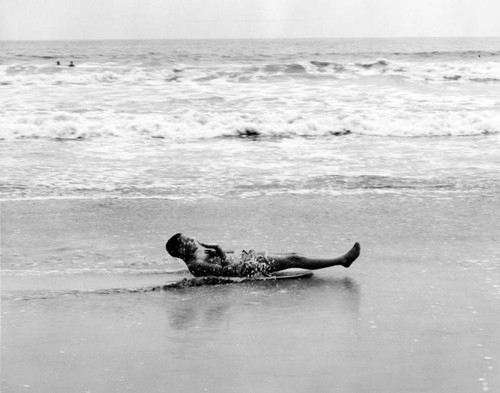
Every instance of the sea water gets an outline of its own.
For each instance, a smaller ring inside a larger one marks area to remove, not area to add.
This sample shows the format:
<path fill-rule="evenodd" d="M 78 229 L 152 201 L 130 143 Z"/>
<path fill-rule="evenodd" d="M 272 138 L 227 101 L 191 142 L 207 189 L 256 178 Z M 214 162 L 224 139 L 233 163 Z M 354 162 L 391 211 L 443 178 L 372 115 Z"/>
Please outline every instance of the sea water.
<path fill-rule="evenodd" d="M 134 197 L 155 197 L 171 199 L 221 198 L 296 193 L 327 194 L 373 192 L 478 191 L 485 194 L 499 192 L 500 139 L 500 38 L 448 39 L 350 39 L 91 41 L 0 42 L 0 114 L 1 194 L 3 199 Z M 67 67 L 72 60 L 76 67 Z"/>
<path fill-rule="evenodd" d="M 201 40 L 0 42 L 0 190 L 3 201 L 110 200 L 157 200 L 197 203 L 274 197 L 291 198 L 323 197 L 332 200 L 341 196 L 461 197 L 467 195 L 496 198 L 500 190 L 500 38 L 467 39 L 362 39 L 268 40 Z M 84 210 L 100 205 L 78 202 L 63 214 L 46 206 L 41 212 L 30 212 L 27 222 L 18 216 L 3 214 L 3 273 L 34 275 L 51 273 L 76 276 L 86 272 L 177 271 L 182 265 L 165 265 L 163 245 L 169 221 L 155 222 L 158 212 L 141 213 L 148 205 L 135 204 L 133 215 L 117 205 L 101 212 Z M 237 233 L 247 219 L 235 215 L 231 226 L 220 232 L 211 226 L 210 240 L 229 244 L 243 240 L 242 247 L 257 247 L 260 241 L 255 233 L 247 240 Z M 12 236 L 43 233 L 47 242 L 29 252 L 6 244 Z M 126 240 L 131 234 L 120 232 L 126 214 L 135 222 L 134 237 L 143 236 L 142 254 L 130 251 L 130 240 L 114 243 L 118 236 Z M 196 230 L 195 222 L 220 221 L 204 212 L 187 215 L 168 231 Z M 49 226 L 45 210 L 59 215 Z M 286 247 L 266 240 L 262 247 Z M 153 228 L 162 233 L 160 238 L 150 237 Z M 149 249 L 161 251 L 162 259 Z M 79 221 L 84 231 L 72 225 Z"/>
<path fill-rule="evenodd" d="M 2 392 L 116 391 L 318 392 L 495 391 L 500 384 L 498 369 L 499 252 L 498 199 L 500 188 L 500 39 L 470 39 L 162 41 L 0 42 L 0 174 L 2 209 Z M 188 276 L 184 264 L 165 255 L 164 240 L 179 230 L 225 246 L 241 246 L 327 256 L 347 251 L 354 241 L 361 241 L 362 255 L 349 270 L 337 267 L 318 271 L 310 279 L 156 291 L 155 287 Z"/>
<path fill-rule="evenodd" d="M 0 42 L 0 193 L 4 201 L 107 200 L 227 201 L 274 197 L 294 198 L 385 195 L 407 197 L 427 196 L 453 198 L 469 195 L 498 197 L 500 189 L 500 38 L 461 39 L 329 39 L 299 40 L 195 40 Z M 178 270 L 180 266 L 167 264 L 148 249 L 162 249 L 167 223 L 154 223 L 155 212 L 148 218 L 134 211 L 135 230 L 149 222 L 141 236 L 149 236 L 154 225 L 163 238 L 143 238 L 142 255 L 130 251 L 126 241 L 113 246 L 116 235 L 126 239 L 130 235 L 119 231 L 125 212 L 116 206 L 103 212 L 86 212 L 83 204 L 70 208 L 79 214 L 60 213 L 53 226 L 40 227 L 12 216 L 13 222 L 2 218 L 4 235 L 42 231 L 55 247 L 41 248 L 14 256 L 4 241 L 3 272 L 30 275 L 49 272 L 74 276 L 87 272 L 157 271 Z M 246 225 L 243 218 L 234 217 L 234 224 L 218 237 L 215 227 L 207 237 L 230 244 L 241 237 L 237 229 Z M 171 231 L 187 230 L 194 221 L 219 221 L 203 212 L 200 217 L 189 213 Z M 32 222 L 47 223 L 46 213 L 31 213 Z M 255 234 L 241 246 L 256 247 L 259 241 Z M 79 221 L 84 229 L 92 225 L 96 236 L 72 226 Z M 263 247 L 285 246 L 265 243 Z"/>

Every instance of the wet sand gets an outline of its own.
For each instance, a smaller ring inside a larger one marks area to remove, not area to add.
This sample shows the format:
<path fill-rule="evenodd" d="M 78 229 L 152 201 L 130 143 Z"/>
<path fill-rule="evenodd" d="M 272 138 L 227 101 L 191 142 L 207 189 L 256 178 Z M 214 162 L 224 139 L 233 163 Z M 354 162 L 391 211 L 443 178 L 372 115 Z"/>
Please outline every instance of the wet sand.
<path fill-rule="evenodd" d="M 426 195 L 369 194 L 331 197 L 317 196 L 275 196 L 241 200 L 171 201 L 156 199 L 116 200 L 2 201 L 2 392 L 257 392 L 479 392 L 500 390 L 500 338 L 497 333 L 500 322 L 500 225 L 499 199 L 495 195 L 434 193 Z M 362 255 L 350 269 L 334 268 L 319 270 L 309 279 L 151 291 L 147 287 L 178 280 L 186 276 L 183 264 L 166 256 L 163 243 L 172 234 L 180 231 L 227 248 L 270 249 L 277 252 L 293 251 L 316 256 L 338 255 L 348 250 L 356 240 L 362 244 Z M 70 266 L 75 268 L 72 274 L 57 274 Z M 147 289 L 137 293 L 132 288 Z"/>

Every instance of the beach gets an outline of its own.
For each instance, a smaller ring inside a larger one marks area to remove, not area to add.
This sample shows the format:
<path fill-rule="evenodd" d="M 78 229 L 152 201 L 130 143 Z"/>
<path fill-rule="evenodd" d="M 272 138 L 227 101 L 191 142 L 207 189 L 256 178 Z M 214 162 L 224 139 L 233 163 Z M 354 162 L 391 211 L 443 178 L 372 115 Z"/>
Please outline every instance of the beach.
<path fill-rule="evenodd" d="M 333 390 L 348 392 L 387 392 L 412 391 L 469 392 L 496 391 L 500 385 L 498 369 L 500 306 L 497 198 L 473 193 L 459 196 L 441 195 L 386 195 L 322 197 L 282 196 L 238 200 L 183 202 L 154 199 L 117 200 L 15 201 L 2 203 L 2 261 L 11 261 L 11 275 L 2 277 L 2 385 L 5 391 L 61 392 L 66 391 L 201 391 L 227 392 Z M 160 290 L 151 288 L 189 276 L 184 267 L 164 253 L 164 241 L 178 229 L 206 241 L 219 241 L 225 248 L 252 247 L 327 257 L 343 253 L 357 240 L 362 244 L 362 255 L 350 269 L 334 268 L 319 270 L 309 279 Z M 15 276 L 16 260 L 30 259 L 32 264 L 43 263 L 56 271 L 58 263 L 96 264 L 96 254 L 106 266 L 127 267 L 122 273 L 90 270 L 71 275 Z M 152 272 L 133 268 L 133 261 L 150 260 Z M 158 270 L 166 266 L 169 272 Z"/>
<path fill-rule="evenodd" d="M 70 392 L 292 392 L 393 393 L 408 392 L 500 392 L 500 249 L 500 177 L 500 38 L 463 38 L 23 41 L 0 41 L 1 344 L 1 392 L 65 393 Z M 166 254 L 165 241 L 178 232 L 224 249 L 288 252 L 323 258 L 341 256 L 359 241 L 362 254 L 348 270 L 339 266 L 315 271 L 310 278 L 174 288 L 170 286 L 192 277 L 183 262 Z"/>

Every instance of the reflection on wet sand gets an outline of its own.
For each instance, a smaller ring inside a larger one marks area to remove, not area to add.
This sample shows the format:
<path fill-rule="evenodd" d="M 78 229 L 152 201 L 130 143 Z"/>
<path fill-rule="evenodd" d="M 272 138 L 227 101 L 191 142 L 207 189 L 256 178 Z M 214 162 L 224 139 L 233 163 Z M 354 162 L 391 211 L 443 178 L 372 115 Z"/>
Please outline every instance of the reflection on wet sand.
<path fill-rule="evenodd" d="M 286 391 L 308 391 L 303 384 L 321 377 L 330 383 L 352 374 L 344 362 L 345 358 L 351 356 L 360 335 L 361 287 L 355 279 L 327 276 L 336 272 L 323 272 L 308 279 L 255 282 L 213 286 L 170 289 L 162 292 L 165 317 L 164 335 L 167 339 L 169 354 L 175 360 L 173 368 L 190 371 L 176 373 L 180 386 L 202 387 L 216 391 L 237 391 L 234 387 L 245 386 L 250 391 L 283 391 L 283 382 L 287 387 Z M 304 379 L 304 373 L 308 373 L 309 377 Z"/>
<path fill-rule="evenodd" d="M 164 292 L 169 300 L 166 308 L 167 318 L 172 328 L 185 331 L 194 328 L 216 328 L 228 322 L 232 319 L 257 312 L 261 315 L 275 316 L 282 314 L 292 315 L 296 313 L 305 317 L 320 311 L 323 317 L 330 314 L 335 315 L 336 320 L 343 318 L 354 321 L 358 318 L 360 302 L 360 287 L 354 279 L 346 277 L 342 278 L 332 277 L 315 277 L 311 279 L 293 280 L 248 282 L 236 284 L 191 288 L 170 288 Z M 169 296 L 175 294 L 176 301 Z"/>

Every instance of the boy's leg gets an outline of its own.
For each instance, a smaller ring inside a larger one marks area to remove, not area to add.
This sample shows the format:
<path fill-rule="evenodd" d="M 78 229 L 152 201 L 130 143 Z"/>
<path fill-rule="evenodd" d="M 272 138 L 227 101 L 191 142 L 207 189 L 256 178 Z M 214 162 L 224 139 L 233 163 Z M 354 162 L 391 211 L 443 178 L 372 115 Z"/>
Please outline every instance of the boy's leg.
<path fill-rule="evenodd" d="M 272 266 L 273 271 L 283 270 L 289 268 L 301 268 L 313 270 L 340 265 L 348 268 L 360 254 L 360 247 L 359 243 L 355 243 L 351 250 L 342 256 L 335 258 L 309 258 L 299 255 L 268 255 L 269 259 L 273 261 Z"/>

